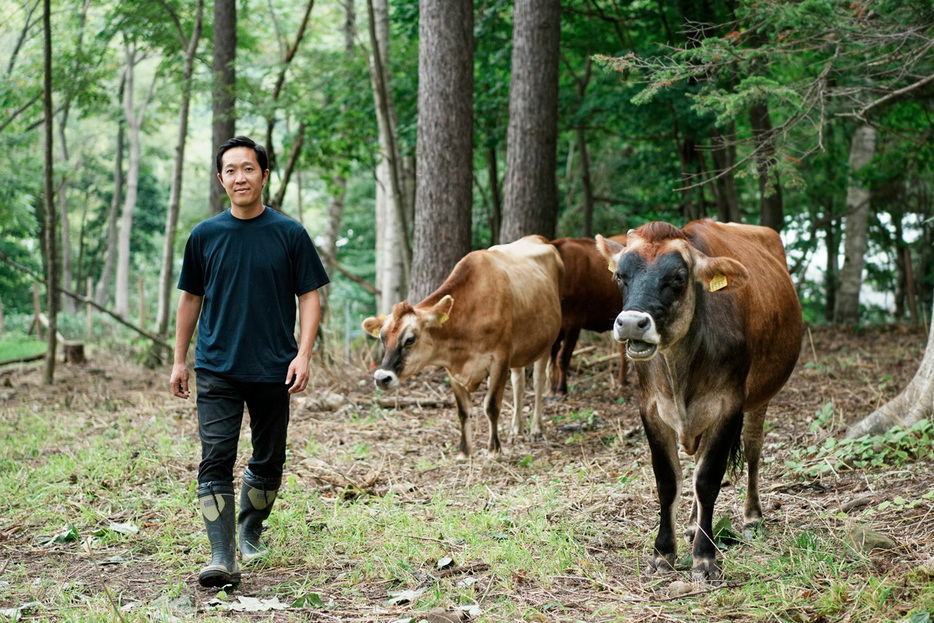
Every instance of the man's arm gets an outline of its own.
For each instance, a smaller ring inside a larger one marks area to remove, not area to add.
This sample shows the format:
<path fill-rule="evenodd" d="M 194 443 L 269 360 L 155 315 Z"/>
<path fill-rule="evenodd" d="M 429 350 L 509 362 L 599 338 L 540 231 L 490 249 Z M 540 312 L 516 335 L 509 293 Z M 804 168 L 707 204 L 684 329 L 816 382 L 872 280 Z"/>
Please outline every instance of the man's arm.
<path fill-rule="evenodd" d="M 173 395 L 185 399 L 189 398 L 189 373 L 186 361 L 189 347 L 202 307 L 203 297 L 192 294 L 186 291 L 182 291 L 179 300 L 176 318 L 176 335 L 173 367 L 170 379 L 170 386 Z"/>
<path fill-rule="evenodd" d="M 317 289 L 298 296 L 299 308 L 300 339 L 298 354 L 290 364 L 285 382 L 287 384 L 294 382 L 289 389 L 289 393 L 298 393 L 306 388 L 309 378 L 309 363 L 320 320 L 320 297 Z"/>

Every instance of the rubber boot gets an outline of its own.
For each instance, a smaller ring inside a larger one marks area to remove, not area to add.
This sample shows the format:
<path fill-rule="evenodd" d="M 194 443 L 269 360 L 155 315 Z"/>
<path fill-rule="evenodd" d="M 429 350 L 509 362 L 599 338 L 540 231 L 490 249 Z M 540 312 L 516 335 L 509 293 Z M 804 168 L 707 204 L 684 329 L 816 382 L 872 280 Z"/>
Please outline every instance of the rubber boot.
<path fill-rule="evenodd" d="M 282 479 L 273 480 L 258 477 L 247 468 L 244 473 L 240 497 L 240 509 L 238 517 L 238 525 L 239 547 L 244 564 L 258 562 L 267 556 L 269 552 L 267 548 L 260 538 L 263 530 L 263 523 L 269 516 Z"/>
<path fill-rule="evenodd" d="M 240 583 L 241 576 L 236 557 L 236 542 L 234 492 L 232 483 L 214 482 L 200 483 L 197 490 L 200 509 L 204 519 L 212 552 L 211 563 L 199 572 L 199 583 L 205 587 L 221 587 L 229 584 L 235 585 Z"/>

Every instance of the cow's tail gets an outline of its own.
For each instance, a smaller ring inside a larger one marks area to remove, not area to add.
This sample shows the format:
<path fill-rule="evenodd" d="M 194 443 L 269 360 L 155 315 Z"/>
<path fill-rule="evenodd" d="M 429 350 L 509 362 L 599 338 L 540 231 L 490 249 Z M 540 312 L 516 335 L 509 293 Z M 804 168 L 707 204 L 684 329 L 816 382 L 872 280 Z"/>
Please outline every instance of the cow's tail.
<path fill-rule="evenodd" d="M 744 458 L 742 438 L 742 433 L 744 421 L 744 414 L 740 412 L 739 419 L 739 424 L 735 429 L 735 436 L 731 443 L 730 448 L 727 466 L 727 471 L 731 478 L 735 480 L 742 472 L 744 462 Z"/>

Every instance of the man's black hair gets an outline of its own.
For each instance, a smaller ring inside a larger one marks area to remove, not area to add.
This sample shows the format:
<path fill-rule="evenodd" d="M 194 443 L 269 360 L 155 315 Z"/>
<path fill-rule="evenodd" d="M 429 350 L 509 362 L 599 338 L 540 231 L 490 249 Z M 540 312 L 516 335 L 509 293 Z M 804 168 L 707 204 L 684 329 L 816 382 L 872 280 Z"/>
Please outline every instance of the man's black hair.
<path fill-rule="evenodd" d="M 222 159 L 223 155 L 227 150 L 238 147 L 246 147 L 252 149 L 256 156 L 261 171 L 266 171 L 268 167 L 268 158 L 267 153 L 264 147 L 256 143 L 251 139 L 245 136 L 238 136 L 230 139 L 220 146 L 216 154 L 216 165 L 218 174 L 222 174 Z"/>

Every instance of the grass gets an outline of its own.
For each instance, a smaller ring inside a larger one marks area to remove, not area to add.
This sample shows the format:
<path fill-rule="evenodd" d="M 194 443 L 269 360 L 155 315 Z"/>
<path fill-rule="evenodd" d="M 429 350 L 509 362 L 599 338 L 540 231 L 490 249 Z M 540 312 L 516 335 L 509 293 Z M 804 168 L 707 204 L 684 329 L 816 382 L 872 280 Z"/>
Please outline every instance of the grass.
<path fill-rule="evenodd" d="M 33 338 L 21 337 L 5 337 L 0 339 L 0 362 L 16 360 L 44 353 L 46 349 L 46 343 Z"/>
<path fill-rule="evenodd" d="M 274 553 L 266 567 L 248 570 L 240 590 L 219 593 L 198 588 L 195 577 L 209 550 L 194 503 L 198 445 L 192 406 L 145 389 L 140 381 L 119 375 L 109 384 L 89 374 L 51 392 L 38 388 L 19 402 L 0 403 L 0 612 L 36 603 L 16 615 L 26 620 L 87 621 L 216 620 L 417 621 L 430 609 L 481 608 L 471 621 L 753 621 L 900 621 L 934 612 L 934 569 L 900 565 L 900 555 L 877 558 L 854 551 L 846 542 L 847 529 L 856 520 L 808 493 L 786 495 L 781 508 L 768 510 L 767 538 L 734 545 L 723 553 L 724 585 L 691 587 L 687 596 L 670 593 L 672 580 L 688 580 L 689 571 L 656 579 L 641 575 L 656 529 L 654 486 L 643 440 L 616 440 L 611 447 L 600 441 L 607 431 L 576 433 L 573 453 L 558 439 L 554 453 L 532 445 L 497 463 L 464 463 L 409 442 L 384 477 L 392 482 L 433 474 L 412 492 L 342 495 L 301 475 L 301 461 L 313 456 L 353 477 L 386 459 L 392 432 L 410 425 L 412 414 L 325 415 L 305 432 L 296 422 L 286 479 L 266 532 Z M 871 504 L 864 513 L 920 531 L 911 541 L 929 549 L 934 501 L 905 493 L 901 503 Z M 242 596 L 305 605 L 287 610 L 240 613 L 223 610 Z M 827 475 L 807 469 L 783 481 L 781 459 L 768 466 L 770 480 L 794 489 Z M 930 472 L 930 454 L 920 451 L 917 433 L 899 460 L 906 471 Z M 850 468 L 876 488 L 893 475 L 870 462 Z M 453 437 L 453 417 L 422 419 Z M 593 420 L 592 411 L 574 411 L 552 424 Z M 719 510 L 725 513 L 742 488 L 726 489 Z M 387 438 L 361 432 L 389 431 Z M 682 540 L 679 555 L 689 553 Z"/>

